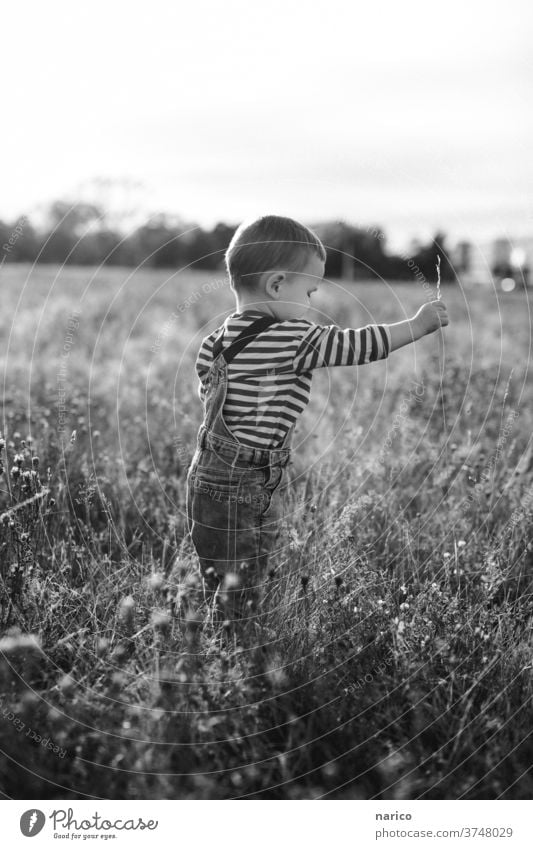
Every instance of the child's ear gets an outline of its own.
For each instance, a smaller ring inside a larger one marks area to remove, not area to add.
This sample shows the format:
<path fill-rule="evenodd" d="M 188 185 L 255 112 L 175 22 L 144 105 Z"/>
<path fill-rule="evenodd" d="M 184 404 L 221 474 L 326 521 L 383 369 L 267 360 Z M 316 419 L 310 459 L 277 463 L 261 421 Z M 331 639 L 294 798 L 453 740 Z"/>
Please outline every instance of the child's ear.
<path fill-rule="evenodd" d="M 265 291 L 269 297 L 276 300 L 280 297 L 282 285 L 286 277 L 285 273 L 281 272 L 272 272 L 267 278 L 265 284 Z"/>

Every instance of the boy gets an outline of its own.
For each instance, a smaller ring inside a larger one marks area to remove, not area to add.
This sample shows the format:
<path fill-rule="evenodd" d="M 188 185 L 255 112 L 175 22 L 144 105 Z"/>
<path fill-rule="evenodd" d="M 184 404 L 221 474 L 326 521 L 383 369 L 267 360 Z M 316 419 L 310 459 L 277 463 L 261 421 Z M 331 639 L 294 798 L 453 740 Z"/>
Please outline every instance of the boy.
<path fill-rule="evenodd" d="M 289 458 L 292 433 L 297 419 L 308 402 L 313 372 L 316 368 L 365 364 L 388 357 L 390 352 L 448 324 L 446 306 L 439 300 L 423 304 L 414 318 L 389 325 L 369 325 L 360 329 L 316 325 L 305 318 L 312 293 L 316 291 L 324 275 L 326 252 L 316 233 L 293 219 L 269 215 L 239 226 L 224 256 L 237 310 L 201 343 L 196 365 L 200 381 L 199 394 L 204 406 L 204 419 L 198 434 L 198 445 L 187 476 L 187 510 L 189 531 L 200 561 L 200 569 L 208 589 L 216 591 L 221 583 L 226 597 L 235 596 L 228 609 L 237 617 L 242 615 L 247 594 L 257 605 L 258 595 L 249 592 L 265 574 L 268 557 L 275 544 L 281 510 L 280 487 Z"/>

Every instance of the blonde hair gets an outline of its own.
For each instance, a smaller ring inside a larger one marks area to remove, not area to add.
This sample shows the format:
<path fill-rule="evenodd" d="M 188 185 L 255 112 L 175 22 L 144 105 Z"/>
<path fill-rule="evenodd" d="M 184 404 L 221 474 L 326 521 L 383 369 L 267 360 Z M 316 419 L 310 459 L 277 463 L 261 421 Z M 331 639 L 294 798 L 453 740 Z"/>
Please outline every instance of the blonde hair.
<path fill-rule="evenodd" d="M 250 222 L 243 222 L 238 228 L 233 236 L 225 254 L 225 264 L 231 283 L 236 290 L 249 289 L 253 290 L 256 286 L 260 275 L 264 272 L 277 268 L 284 268 L 297 272 L 304 268 L 308 260 L 310 252 L 315 253 L 322 261 L 326 261 L 326 251 L 319 238 L 310 228 L 291 218 L 266 214 Z"/>

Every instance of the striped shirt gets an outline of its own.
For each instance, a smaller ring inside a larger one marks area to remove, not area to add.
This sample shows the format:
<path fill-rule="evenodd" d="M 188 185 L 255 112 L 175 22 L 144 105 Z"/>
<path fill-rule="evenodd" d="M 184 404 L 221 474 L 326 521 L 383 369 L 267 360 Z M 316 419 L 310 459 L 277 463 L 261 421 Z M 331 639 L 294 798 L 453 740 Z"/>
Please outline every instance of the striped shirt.
<path fill-rule="evenodd" d="M 335 325 L 322 326 L 303 319 L 293 319 L 274 323 L 252 340 L 227 366 L 228 385 L 222 414 L 226 424 L 238 441 L 249 446 L 272 449 L 279 446 L 308 403 L 313 369 L 334 366 L 364 365 L 389 356 L 391 342 L 390 330 L 387 325 L 369 325 L 360 329 L 342 329 Z M 205 384 L 208 372 L 213 360 L 213 343 L 220 331 L 221 325 L 202 341 L 196 362 L 200 399 L 205 402 Z M 227 347 L 237 335 L 263 313 L 253 310 L 229 315 L 224 324 L 223 348 Z"/>

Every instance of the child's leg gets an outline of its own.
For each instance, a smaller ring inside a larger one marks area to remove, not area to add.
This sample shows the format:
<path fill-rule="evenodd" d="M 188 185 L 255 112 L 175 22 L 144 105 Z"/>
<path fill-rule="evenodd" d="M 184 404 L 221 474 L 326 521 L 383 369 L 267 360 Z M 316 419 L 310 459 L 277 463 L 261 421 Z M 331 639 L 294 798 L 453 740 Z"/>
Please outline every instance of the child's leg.
<path fill-rule="evenodd" d="M 275 544 L 282 511 L 279 490 L 282 474 L 281 468 L 269 469 L 267 475 L 261 470 L 232 468 L 228 470 L 216 461 L 216 456 L 202 456 L 202 462 L 190 470 L 187 485 L 187 512 L 190 535 L 200 560 L 200 569 L 207 590 L 217 603 L 220 615 L 231 620 L 254 618 L 264 614 L 261 605 L 269 555 Z"/>

